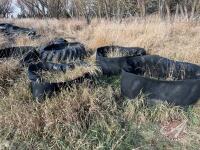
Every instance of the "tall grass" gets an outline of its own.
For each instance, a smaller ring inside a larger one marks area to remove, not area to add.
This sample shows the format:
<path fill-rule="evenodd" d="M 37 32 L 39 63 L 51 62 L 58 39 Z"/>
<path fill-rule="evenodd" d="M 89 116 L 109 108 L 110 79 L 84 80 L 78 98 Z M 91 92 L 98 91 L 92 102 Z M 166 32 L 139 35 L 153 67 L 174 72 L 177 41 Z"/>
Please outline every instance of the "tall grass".
<path fill-rule="evenodd" d="M 120 77 L 101 77 L 94 85 L 90 85 L 86 82 L 80 85 L 74 87 L 70 90 L 64 90 L 58 95 L 41 104 L 36 103 L 32 98 L 29 87 L 29 81 L 25 72 L 21 73 L 14 83 L 4 84 L 7 80 L 13 79 L 16 75 L 15 65 L 11 67 L 14 63 L 9 61 L 0 64 L 5 69 L 1 69 L 0 74 L 3 77 L 6 73 L 6 79 L 2 78 L 0 86 L 7 91 L 1 95 L 0 106 L 0 149 L 6 148 L 11 149 L 197 149 L 200 142 L 200 120 L 199 122 L 200 112 L 198 104 L 196 106 L 187 108 L 174 107 L 164 103 L 158 104 L 151 106 L 146 104 L 146 95 L 141 95 L 133 100 L 129 100 L 120 96 Z M 165 21 L 155 17 L 150 17 L 145 19 L 132 18 L 121 23 L 116 21 L 98 20 L 93 20 L 91 25 L 86 25 L 86 22 L 79 20 L 36 20 L 32 19 L 12 20 L 0 20 L 0 21 L 13 22 L 19 26 L 36 28 L 39 33 L 43 35 L 40 39 L 32 40 L 23 36 L 15 39 L 15 45 L 41 45 L 53 38 L 60 36 L 73 41 L 81 41 L 86 45 L 87 49 L 95 52 L 96 47 L 114 44 L 124 46 L 137 46 L 146 48 L 150 54 L 155 54 L 174 59 L 187 61 L 200 64 L 200 43 L 199 45 L 200 36 L 199 32 L 200 26 L 200 22 L 186 22 L 180 19 L 172 21 Z M 178 134 L 179 138 L 175 140 L 165 132 L 160 130 L 167 126 L 169 128 L 178 122 L 177 126 L 186 121 L 185 131 Z M 70 77 L 74 78 L 84 71 L 80 69 L 72 71 Z M 97 67 L 94 66 L 88 70 L 94 73 Z M 94 61 L 94 54 L 88 61 Z M 57 76 L 56 81 L 62 79 Z M 1 38 L 0 43 L 6 40 Z"/>

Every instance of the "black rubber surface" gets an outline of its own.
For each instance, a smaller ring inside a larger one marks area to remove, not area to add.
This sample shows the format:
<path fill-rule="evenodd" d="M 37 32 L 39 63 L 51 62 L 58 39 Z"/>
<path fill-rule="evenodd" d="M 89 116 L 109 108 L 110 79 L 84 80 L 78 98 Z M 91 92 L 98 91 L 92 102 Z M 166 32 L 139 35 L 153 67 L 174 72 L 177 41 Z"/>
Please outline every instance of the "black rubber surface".
<path fill-rule="evenodd" d="M 59 91 L 63 88 L 69 87 L 73 84 L 82 82 L 86 79 L 91 79 L 91 77 L 89 74 L 85 74 L 81 77 L 76 78 L 76 79 L 64 82 L 55 83 L 51 83 L 47 81 L 44 81 L 42 77 L 42 71 L 57 72 L 61 72 L 65 73 L 75 67 L 75 63 L 62 64 L 58 64 L 47 62 L 41 60 L 42 56 L 36 49 L 38 49 L 35 47 L 27 46 L 24 46 L 20 47 L 13 47 L 5 48 L 0 50 L 0 58 L 18 58 L 22 67 L 27 66 L 28 68 L 28 75 L 31 82 L 30 85 L 33 96 L 33 98 L 38 100 L 40 102 L 44 100 L 46 96 L 51 97 L 54 93 Z M 62 48 L 62 46 L 63 42 L 59 42 L 62 40 L 58 41 L 54 41 L 53 45 L 54 44 L 57 44 L 58 47 L 56 47 L 57 49 L 52 48 L 47 51 L 47 52 L 51 53 L 53 51 L 61 50 L 58 48 Z M 82 56 L 80 55 L 74 58 L 82 58 L 83 54 L 81 49 L 76 49 L 76 52 L 81 51 L 81 52 L 77 54 L 81 54 L 82 52 Z M 66 49 L 61 49 L 62 52 L 66 51 L 70 51 L 72 49 L 68 49 L 64 48 Z M 87 64 L 83 62 L 79 62 L 80 64 L 78 65 L 87 65 Z"/>
<path fill-rule="evenodd" d="M 67 59 L 70 60 L 82 59 L 86 54 L 85 48 L 82 44 L 78 43 L 73 44 L 68 42 L 61 38 L 62 39 L 57 39 L 52 41 L 45 46 L 40 49 L 40 56 L 42 61 L 43 61 L 43 64 L 31 65 L 29 68 L 29 77 L 32 83 L 31 84 L 33 96 L 35 98 L 39 101 L 44 100 L 45 96 L 50 97 L 51 97 L 54 92 L 58 91 L 69 83 L 73 83 L 73 81 L 69 81 L 58 83 L 51 83 L 42 81 L 41 76 L 38 72 L 41 70 L 55 71 L 61 71 L 65 72 L 73 67 L 69 67 L 69 64 L 62 64 L 44 63 L 45 62 L 51 62 L 53 59 L 57 61 L 63 61 Z M 133 58 L 133 57 L 142 55 L 146 54 L 145 50 L 141 48 L 130 48 L 115 46 L 107 46 L 105 47 L 99 48 L 97 51 L 97 62 L 101 64 L 100 65 L 105 74 L 108 75 L 116 74 L 120 73 L 123 66 L 126 62 L 129 57 Z M 109 50 L 116 49 L 121 52 L 125 52 L 130 56 L 118 58 L 107 58 L 105 54 L 109 52 Z M 81 79 L 81 81 L 85 78 L 87 78 L 84 76 L 74 80 L 76 80 L 76 81 Z M 92 75 L 87 74 L 88 77 L 92 79 Z M 84 65 L 84 63 L 81 64 Z M 48 68 L 47 65 L 48 64 Z"/>
<path fill-rule="evenodd" d="M 123 69 L 122 74 L 121 85 L 121 89 L 122 95 L 132 99 L 137 97 L 141 92 L 148 95 L 149 101 L 155 102 L 159 100 L 163 101 L 167 101 L 167 102 L 172 104 L 184 106 L 193 104 L 197 102 L 200 98 L 200 66 L 188 63 L 175 61 L 167 59 L 162 57 L 156 56 L 145 56 L 141 57 L 136 57 L 127 61 L 127 65 Z M 172 82 L 165 79 L 170 76 L 172 79 Z"/>
<path fill-rule="evenodd" d="M 26 46 L 23 46 L 19 47 L 12 47 L 1 49 L 0 50 L 0 58 L 16 58 L 14 59 L 18 58 L 20 60 L 20 64 L 23 66 L 27 66 L 32 63 L 37 62 L 39 59 L 39 55 L 36 50 L 37 49 L 36 47 Z"/>
<path fill-rule="evenodd" d="M 23 55 L 31 50 L 34 50 L 35 48 L 36 47 L 26 46 L 22 46 L 20 47 L 10 47 L 2 49 L 0 49 L 0 56 L 1 58 L 6 57 L 4 58 L 15 57 L 19 57 L 23 56 Z"/>
<path fill-rule="evenodd" d="M 86 55 L 86 51 L 84 45 L 80 43 L 76 42 L 72 43 L 73 42 L 69 42 L 61 38 L 57 39 L 56 39 L 50 42 L 46 45 L 40 48 L 40 52 L 41 60 L 45 62 L 65 62 L 66 60 L 70 61 L 78 59 L 81 59 L 85 57 Z"/>
<path fill-rule="evenodd" d="M 43 80 L 42 75 L 41 76 L 42 71 L 58 72 L 62 72 L 65 73 L 70 70 L 74 68 L 76 66 L 72 63 L 68 64 L 63 64 L 45 63 L 37 63 L 39 64 L 34 64 L 30 65 L 28 70 L 29 76 L 30 81 L 31 79 L 31 89 L 33 96 L 33 98 L 39 102 L 40 102 L 44 101 L 46 97 L 51 97 L 62 89 L 71 87 L 72 85 L 77 83 L 81 83 L 87 79 L 92 79 L 93 77 L 88 73 L 84 74 L 84 75 L 73 80 L 71 80 L 63 82 L 57 82 L 55 83 Z"/>
<path fill-rule="evenodd" d="M 137 47 L 129 47 L 111 46 L 105 46 L 97 49 L 96 56 L 96 60 L 98 65 L 102 68 L 103 74 L 109 75 L 113 75 L 120 74 L 123 67 L 123 66 L 127 64 L 127 59 L 129 58 L 133 59 L 133 57 L 138 56 L 146 55 L 146 53 L 145 49 Z M 109 58 L 107 55 L 111 52 L 113 52 L 114 50 L 114 53 L 125 53 L 128 55 L 125 57 L 121 57 Z"/>
<path fill-rule="evenodd" d="M 200 66 L 194 64 L 183 62 L 175 61 L 155 55 L 146 55 L 145 49 L 136 47 L 127 48 L 129 47 L 111 46 L 97 48 L 96 57 L 97 64 L 102 70 L 104 75 L 119 75 L 121 72 L 121 94 L 126 97 L 132 99 L 136 98 L 141 92 L 148 96 L 148 102 L 166 101 L 171 104 L 183 106 L 194 104 L 200 99 Z M 66 73 L 75 67 L 74 61 L 81 60 L 86 56 L 86 52 L 82 43 L 70 43 L 61 38 L 52 41 L 43 47 L 40 47 L 38 52 L 36 47 L 13 47 L 0 50 L 0 58 L 22 58 L 20 63 L 24 66 L 28 66 L 28 72 L 33 98 L 40 102 L 42 102 L 47 96 L 49 98 L 64 88 L 69 88 L 74 84 L 81 83 L 86 79 L 93 79 L 97 77 L 87 73 L 82 76 L 72 80 L 61 82 L 52 83 L 44 80 L 43 75 L 44 71 Z M 127 55 L 119 55 L 119 57 L 108 57 L 111 52 L 123 53 Z M 66 61 L 67 60 L 70 62 L 63 64 L 58 62 Z M 88 65 L 81 61 L 79 65 Z M 55 61 L 58 63 L 53 63 Z"/>
<path fill-rule="evenodd" d="M 54 93 L 59 91 L 63 88 L 69 87 L 74 83 L 80 83 L 86 79 L 90 78 L 92 77 L 88 74 L 83 75 L 83 76 L 73 80 L 64 82 L 52 83 L 49 81 L 43 81 L 41 72 L 43 71 L 56 72 L 61 72 L 65 73 L 75 67 L 74 61 L 81 60 L 87 55 L 86 51 L 83 44 L 76 42 L 78 43 L 71 43 L 67 41 L 62 38 L 60 38 L 52 41 L 47 44 L 39 49 L 39 55 L 41 62 L 37 64 L 33 64 L 29 66 L 28 72 L 29 74 L 29 78 L 31 82 L 31 87 L 34 100 L 35 99 L 38 101 L 42 101 L 47 97 L 51 97 Z M 60 64 L 59 62 L 67 62 L 65 61 L 69 62 L 64 64 Z M 80 65 L 87 65 L 83 62 L 80 62 Z M 57 63 L 52 63 L 55 62 Z M 72 62 L 74 63 L 69 63 Z"/>
<path fill-rule="evenodd" d="M 32 29 L 20 27 L 16 26 L 12 24 L 6 23 L 1 23 L 0 26 L 0 32 L 4 33 L 6 35 L 11 35 L 18 34 L 16 35 L 21 34 L 25 34 L 32 38 L 38 37 L 38 35 L 36 35 L 36 31 Z"/>
<path fill-rule="evenodd" d="M 88 74 L 90 73 L 87 73 L 82 76 L 70 81 L 54 83 L 51 83 L 42 79 L 42 71 L 57 72 L 62 72 L 64 73 L 75 67 L 74 63 L 60 64 L 51 63 L 51 61 L 63 61 L 65 60 L 74 61 L 83 59 L 86 55 L 86 52 L 84 47 L 83 44 L 79 43 L 70 43 L 61 38 L 59 39 L 54 40 L 46 45 L 46 46 L 39 48 L 39 53 L 36 49 L 36 47 L 27 46 L 19 47 L 13 47 L 5 48 L 0 50 L 0 58 L 19 58 L 20 60 L 20 64 L 23 66 L 28 66 L 28 72 L 29 78 L 31 82 L 31 88 L 33 96 L 33 98 L 39 100 L 37 101 L 41 101 L 44 100 L 46 96 L 51 97 L 54 93 L 59 91 L 63 88 L 69 87 L 73 84 L 82 82 L 86 79 L 92 78 L 93 77 Z M 84 65 L 82 66 L 88 65 L 84 62 L 80 61 L 76 63 L 79 65 Z"/>

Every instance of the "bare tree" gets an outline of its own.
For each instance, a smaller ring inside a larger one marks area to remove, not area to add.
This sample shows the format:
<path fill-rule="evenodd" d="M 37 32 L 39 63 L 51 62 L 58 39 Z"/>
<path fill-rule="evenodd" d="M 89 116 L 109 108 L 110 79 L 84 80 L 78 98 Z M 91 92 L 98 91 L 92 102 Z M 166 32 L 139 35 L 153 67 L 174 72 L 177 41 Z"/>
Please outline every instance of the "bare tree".
<path fill-rule="evenodd" d="M 70 16 L 68 15 L 67 14 L 67 10 L 66 5 L 67 7 L 67 1 L 65 0 L 17 0 L 18 6 L 21 10 L 21 11 L 25 16 L 30 17 L 44 17 L 59 18 L 65 16 Z"/>
<path fill-rule="evenodd" d="M 146 14 L 146 1 L 144 0 L 137 0 L 137 4 L 139 9 L 140 15 L 140 16 L 144 17 Z"/>
<path fill-rule="evenodd" d="M 109 19 L 116 18 L 121 20 L 122 18 L 137 15 L 143 17 L 149 14 L 158 13 L 162 18 L 166 18 L 166 16 L 170 17 L 176 14 L 185 16 L 187 18 L 192 18 L 200 13 L 200 0 L 17 0 L 22 13 L 23 14 L 28 17 L 49 17 L 53 18 L 68 17 L 75 17 L 79 18 L 84 16 L 89 24 L 90 20 L 95 17 Z M 9 1 L 5 0 L 3 1 Z"/>
<path fill-rule="evenodd" d="M 13 11 L 12 2 L 12 0 L 0 0 L 0 16 L 4 17 L 8 17 Z"/>

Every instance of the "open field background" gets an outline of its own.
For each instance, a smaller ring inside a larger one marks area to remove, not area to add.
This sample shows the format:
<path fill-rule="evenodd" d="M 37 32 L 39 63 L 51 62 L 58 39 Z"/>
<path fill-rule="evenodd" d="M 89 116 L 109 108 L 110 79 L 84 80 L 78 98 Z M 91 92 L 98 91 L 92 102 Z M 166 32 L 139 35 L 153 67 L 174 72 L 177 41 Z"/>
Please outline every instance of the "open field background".
<path fill-rule="evenodd" d="M 199 149 L 200 139 L 200 108 L 198 104 L 192 107 L 186 109 L 170 106 L 166 104 L 159 104 L 155 106 L 148 106 L 144 105 L 145 96 L 141 95 L 137 100 L 128 100 L 120 96 L 120 77 L 111 77 L 113 78 L 102 77 L 95 87 L 89 88 L 86 82 L 78 87 L 74 87 L 72 91 L 64 91 L 56 97 L 41 104 L 35 103 L 31 98 L 26 71 L 22 71 L 17 65 L 17 61 L 13 60 L 3 60 L 0 65 L 0 148 L 15 149 L 139 149 Z M 38 46 L 43 44 L 56 37 L 63 37 L 70 41 L 78 41 L 84 43 L 88 51 L 95 51 L 97 47 L 108 45 L 133 46 L 144 47 L 149 54 L 154 54 L 177 60 L 191 62 L 200 65 L 200 22 L 196 21 L 187 21 L 178 17 L 172 21 L 165 21 L 154 16 L 143 19 L 137 18 L 127 19 L 121 23 L 117 21 L 99 20 L 93 20 L 89 26 L 84 20 L 61 20 L 51 19 L 43 20 L 25 19 L 15 20 L 1 19 L 0 22 L 11 22 L 24 27 L 34 27 L 40 34 L 44 36 L 36 40 L 31 40 L 26 37 L 21 36 L 12 41 L 0 35 L 0 44 L 2 48 L 4 47 L 18 45 L 29 45 Z M 161 130 L 175 127 L 180 124 L 182 125 L 174 133 L 168 133 Z M 94 60 L 95 54 L 89 59 Z M 77 73 L 71 73 L 75 77 Z"/>

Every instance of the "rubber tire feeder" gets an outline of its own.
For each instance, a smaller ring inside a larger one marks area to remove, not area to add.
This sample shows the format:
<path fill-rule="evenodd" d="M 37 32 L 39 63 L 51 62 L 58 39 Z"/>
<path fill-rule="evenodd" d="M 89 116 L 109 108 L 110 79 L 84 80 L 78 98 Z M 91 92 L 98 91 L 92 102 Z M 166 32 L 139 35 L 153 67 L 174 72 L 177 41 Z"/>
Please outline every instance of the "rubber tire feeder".
<path fill-rule="evenodd" d="M 39 53 L 40 51 L 40 56 L 42 61 L 47 62 L 62 62 L 67 60 L 70 61 L 79 59 L 83 59 L 86 55 L 86 51 L 84 45 L 80 43 L 76 42 L 72 43 L 70 43 L 67 41 L 61 38 L 60 39 L 56 39 L 50 42 L 46 45 L 40 48 Z"/>
<path fill-rule="evenodd" d="M 136 56 L 141 56 L 146 55 L 146 53 L 145 49 L 137 47 L 129 47 L 111 46 L 105 46 L 97 49 L 96 56 L 97 65 L 101 68 L 104 75 L 109 75 L 107 76 L 120 74 L 122 69 L 124 65 L 126 65 L 128 57 L 129 58 L 134 58 Z M 128 56 L 129 54 L 130 56 L 123 57 L 119 57 L 111 58 L 107 57 L 107 54 L 112 51 L 113 49 L 119 53 L 127 52 Z"/>
<path fill-rule="evenodd" d="M 167 59 L 162 57 L 156 56 L 145 56 L 141 57 L 137 57 L 132 59 L 127 60 L 128 65 L 124 66 L 122 73 L 121 86 L 121 92 L 123 96 L 133 99 L 137 97 L 141 92 L 149 97 L 149 101 L 156 102 L 157 100 L 162 101 L 166 101 L 171 104 L 183 106 L 194 104 L 200 99 L 200 66 L 193 64 L 182 62 L 175 61 Z M 143 68 L 148 68 L 153 72 L 155 78 L 160 78 L 158 79 L 153 79 L 149 77 L 144 77 L 145 69 Z M 170 68 L 173 67 L 173 72 L 172 76 L 176 78 L 176 81 L 168 81 L 163 78 L 171 71 Z M 186 72 L 183 80 L 180 74 L 182 69 Z"/>

